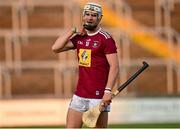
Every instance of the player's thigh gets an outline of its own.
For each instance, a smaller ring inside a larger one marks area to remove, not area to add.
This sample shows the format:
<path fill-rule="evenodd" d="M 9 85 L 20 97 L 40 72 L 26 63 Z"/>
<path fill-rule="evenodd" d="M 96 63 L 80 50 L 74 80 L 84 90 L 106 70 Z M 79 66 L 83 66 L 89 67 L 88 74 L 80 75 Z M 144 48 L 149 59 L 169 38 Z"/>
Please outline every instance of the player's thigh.
<path fill-rule="evenodd" d="M 108 112 L 102 112 L 100 115 L 96 125 L 97 128 L 106 128 L 108 123 Z"/>
<path fill-rule="evenodd" d="M 83 113 L 70 108 L 68 110 L 66 123 L 66 127 L 69 128 L 80 128 L 82 125 L 82 115 Z"/>

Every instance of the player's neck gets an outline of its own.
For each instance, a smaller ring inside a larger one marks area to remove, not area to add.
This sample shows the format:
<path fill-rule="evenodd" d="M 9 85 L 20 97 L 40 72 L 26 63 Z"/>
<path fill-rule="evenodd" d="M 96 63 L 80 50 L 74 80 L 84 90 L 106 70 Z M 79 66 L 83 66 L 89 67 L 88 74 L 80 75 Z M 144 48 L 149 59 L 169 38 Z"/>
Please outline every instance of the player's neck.
<path fill-rule="evenodd" d="M 87 32 L 88 34 L 92 34 L 98 31 L 100 28 L 98 25 L 95 29 L 90 31 L 91 30 L 87 30 Z"/>

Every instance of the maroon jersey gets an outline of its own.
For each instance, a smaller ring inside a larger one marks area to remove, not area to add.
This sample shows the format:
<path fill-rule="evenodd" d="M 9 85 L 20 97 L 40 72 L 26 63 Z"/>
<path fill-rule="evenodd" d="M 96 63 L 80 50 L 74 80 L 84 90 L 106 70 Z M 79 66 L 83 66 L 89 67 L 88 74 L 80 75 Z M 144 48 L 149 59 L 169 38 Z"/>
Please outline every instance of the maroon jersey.
<path fill-rule="evenodd" d="M 100 28 L 98 31 L 93 34 L 88 34 L 85 36 L 76 35 L 70 39 L 73 44 L 75 49 L 77 49 L 77 53 L 79 65 L 79 78 L 76 89 L 75 94 L 81 97 L 88 98 L 94 98 L 101 99 L 104 93 L 104 89 L 105 89 L 108 77 L 109 69 L 110 68 L 108 62 L 106 58 L 106 54 L 117 53 L 116 49 L 117 49 L 114 41 L 110 35 L 102 29 Z"/>

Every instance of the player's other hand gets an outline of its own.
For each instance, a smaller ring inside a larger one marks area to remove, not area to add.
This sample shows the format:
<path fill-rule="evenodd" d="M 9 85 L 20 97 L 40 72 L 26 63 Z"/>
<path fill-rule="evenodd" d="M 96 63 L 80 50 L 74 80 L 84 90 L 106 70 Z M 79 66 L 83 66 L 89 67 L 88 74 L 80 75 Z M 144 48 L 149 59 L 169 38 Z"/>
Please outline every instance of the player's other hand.
<path fill-rule="evenodd" d="M 111 103 L 112 95 L 112 93 L 104 93 L 102 100 L 102 102 L 100 104 L 100 111 L 103 111 L 105 108 L 106 107 Z"/>

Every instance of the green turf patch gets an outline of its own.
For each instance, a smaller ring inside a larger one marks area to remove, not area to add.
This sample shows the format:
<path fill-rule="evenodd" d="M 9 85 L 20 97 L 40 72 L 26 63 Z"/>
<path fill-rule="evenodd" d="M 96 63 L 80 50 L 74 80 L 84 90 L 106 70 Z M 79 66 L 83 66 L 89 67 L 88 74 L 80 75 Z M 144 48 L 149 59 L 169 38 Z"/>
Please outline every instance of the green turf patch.
<path fill-rule="evenodd" d="M 143 124 L 124 124 L 110 125 L 107 127 L 112 128 L 180 128 L 180 123 L 145 123 Z"/>
<path fill-rule="evenodd" d="M 180 123 L 145 123 L 141 124 L 118 124 L 108 125 L 108 128 L 180 128 Z M 65 126 L 29 126 L 25 127 L 10 127 L 13 128 L 22 128 L 20 129 L 25 128 L 65 128 Z M 88 127 L 83 127 L 86 128 Z"/>

